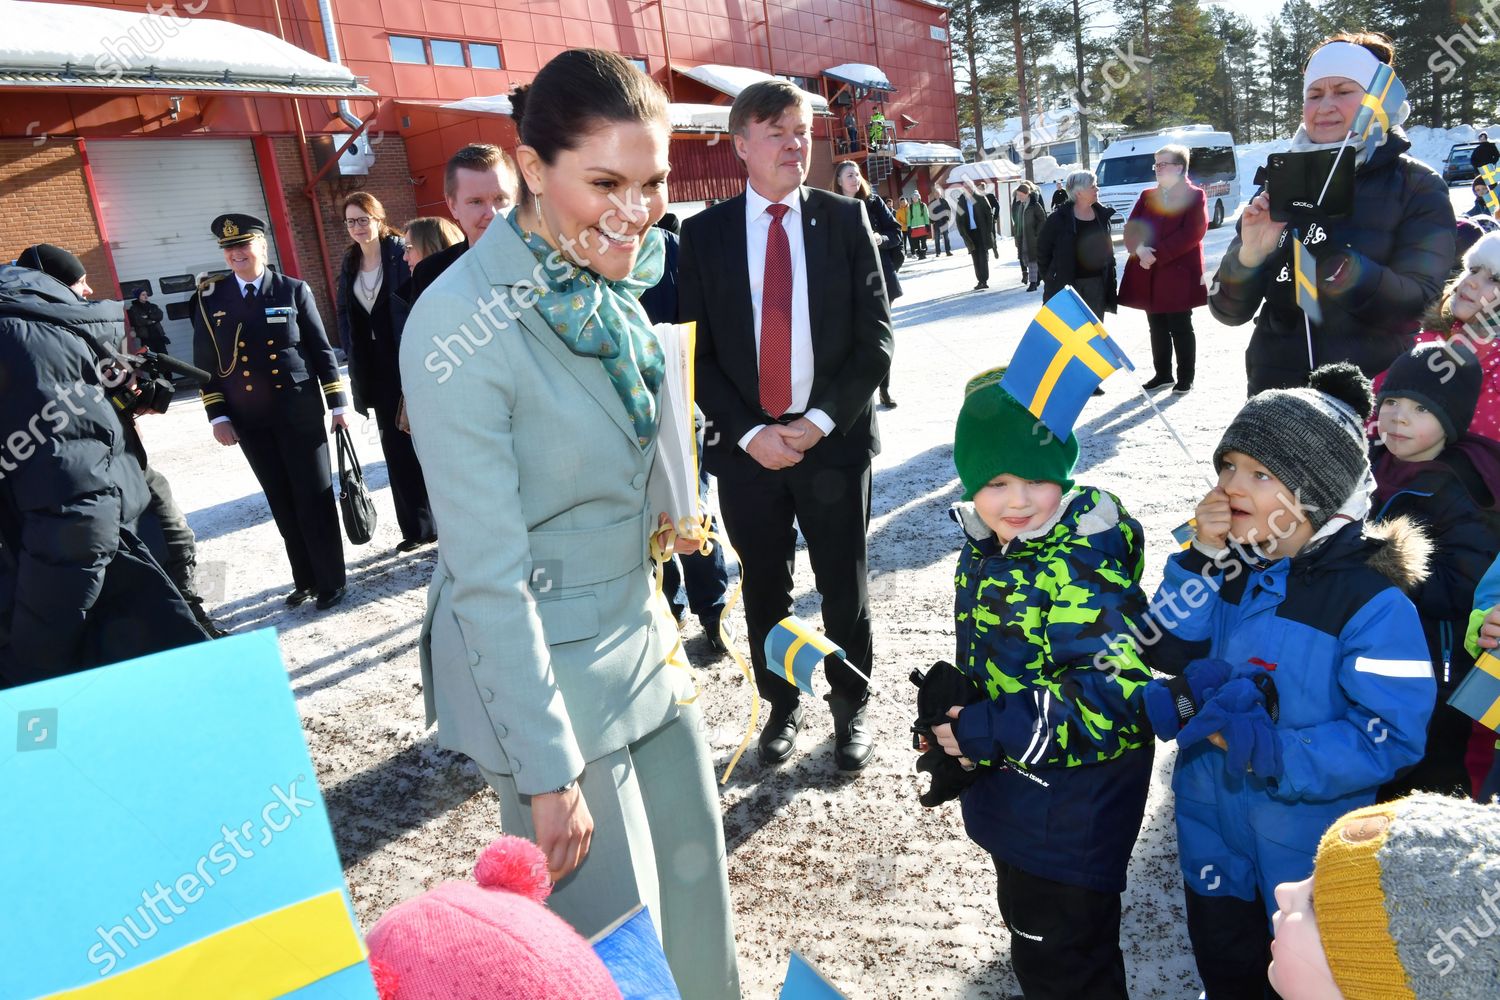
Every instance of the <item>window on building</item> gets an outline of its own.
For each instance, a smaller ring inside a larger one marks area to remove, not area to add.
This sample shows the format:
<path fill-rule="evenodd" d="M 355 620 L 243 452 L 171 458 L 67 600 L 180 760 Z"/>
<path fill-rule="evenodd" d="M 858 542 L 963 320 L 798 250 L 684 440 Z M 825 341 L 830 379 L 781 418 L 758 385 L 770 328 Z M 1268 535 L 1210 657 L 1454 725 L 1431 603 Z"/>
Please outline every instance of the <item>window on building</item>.
<path fill-rule="evenodd" d="M 441 66 L 454 66 L 461 67 L 465 66 L 465 62 L 462 43 L 456 41 L 432 39 L 430 43 L 433 64 Z"/>
<path fill-rule="evenodd" d="M 644 58 L 637 58 L 627 57 L 627 61 L 643 72 L 649 74 L 650 72 L 647 60 Z"/>
<path fill-rule="evenodd" d="M 821 94 L 821 88 L 819 84 L 815 79 L 805 76 L 787 75 L 787 79 L 800 89 L 816 94 Z"/>
<path fill-rule="evenodd" d="M 393 62 L 425 64 L 427 60 L 423 39 L 414 37 L 392 35 L 389 39 Z"/>
<path fill-rule="evenodd" d="M 477 69 L 502 69 L 500 50 L 497 45 L 480 43 L 469 43 L 470 66 Z"/>

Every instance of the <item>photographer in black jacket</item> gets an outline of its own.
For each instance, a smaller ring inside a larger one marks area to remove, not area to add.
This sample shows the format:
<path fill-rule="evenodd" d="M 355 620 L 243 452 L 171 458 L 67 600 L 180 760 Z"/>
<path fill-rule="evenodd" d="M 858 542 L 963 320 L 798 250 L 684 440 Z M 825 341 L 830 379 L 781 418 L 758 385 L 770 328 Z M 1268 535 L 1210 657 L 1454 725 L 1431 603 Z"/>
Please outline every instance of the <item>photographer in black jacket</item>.
<path fill-rule="evenodd" d="M 34 267 L 0 265 L 0 547 L 0 688 L 21 685 L 206 639 L 180 593 L 135 534 L 136 522 L 150 500 L 140 460 L 129 454 L 125 427 L 110 400 L 95 345 L 120 341 L 123 313 L 119 303 L 81 301 L 88 290 L 80 264 L 72 287 L 43 272 L 41 266 L 68 276 L 77 258 L 45 245 L 27 250 L 22 259 Z"/>

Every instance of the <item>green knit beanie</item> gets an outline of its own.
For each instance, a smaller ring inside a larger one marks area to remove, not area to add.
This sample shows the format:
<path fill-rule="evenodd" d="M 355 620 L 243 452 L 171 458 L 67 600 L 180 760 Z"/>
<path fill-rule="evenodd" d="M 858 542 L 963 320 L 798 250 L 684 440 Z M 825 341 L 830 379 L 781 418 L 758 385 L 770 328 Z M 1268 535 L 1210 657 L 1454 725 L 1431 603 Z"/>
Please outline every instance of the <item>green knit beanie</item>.
<path fill-rule="evenodd" d="M 969 380 L 955 430 L 954 463 L 964 488 L 963 501 L 972 500 L 975 494 L 998 475 L 1009 474 L 1025 479 L 1059 483 L 1065 493 L 1073 487 L 1072 472 L 1078 457 L 1078 444 L 1074 434 L 1061 441 L 1007 391 L 998 384 L 1006 369 L 996 367 Z"/>

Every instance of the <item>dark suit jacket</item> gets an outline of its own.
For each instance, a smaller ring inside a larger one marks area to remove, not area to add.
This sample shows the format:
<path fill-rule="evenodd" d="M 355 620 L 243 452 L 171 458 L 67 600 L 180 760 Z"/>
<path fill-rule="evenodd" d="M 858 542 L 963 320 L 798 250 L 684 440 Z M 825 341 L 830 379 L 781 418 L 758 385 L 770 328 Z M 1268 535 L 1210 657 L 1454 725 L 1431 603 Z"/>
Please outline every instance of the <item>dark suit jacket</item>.
<path fill-rule="evenodd" d="M 466 239 L 420 261 L 412 271 L 409 294 L 403 296 L 408 306 L 414 303 L 423 291 L 468 250 L 470 245 Z"/>
<path fill-rule="evenodd" d="M 971 197 L 968 193 L 962 193 L 957 198 L 954 209 L 954 218 L 963 240 L 973 248 L 976 243 L 982 249 L 990 249 L 994 244 L 994 219 L 987 198 L 983 197 L 972 198 L 974 219 L 977 228 L 970 228 L 968 208 Z"/>
<path fill-rule="evenodd" d="M 822 409 L 835 423 L 835 430 L 809 452 L 806 459 L 836 466 L 862 465 L 880 450 L 872 396 L 891 365 L 893 337 L 883 275 L 862 203 L 830 192 L 803 187 L 801 215 L 815 371 L 807 408 Z M 707 420 L 704 465 L 710 472 L 731 480 L 769 473 L 737 445 L 740 438 L 755 425 L 776 422 L 760 406 L 758 358 L 747 256 L 744 194 L 708 208 L 683 225 L 678 288 L 680 322 L 697 322 L 696 361 L 697 401 Z"/>
<path fill-rule="evenodd" d="M 257 303 L 252 307 L 246 303 L 232 274 L 201 286 L 191 305 L 195 364 L 212 376 L 200 390 L 209 420 L 227 415 L 237 428 L 274 426 L 321 420 L 325 403 L 329 408 L 349 405 L 338 365 L 308 284 L 270 269 L 266 270 Z"/>

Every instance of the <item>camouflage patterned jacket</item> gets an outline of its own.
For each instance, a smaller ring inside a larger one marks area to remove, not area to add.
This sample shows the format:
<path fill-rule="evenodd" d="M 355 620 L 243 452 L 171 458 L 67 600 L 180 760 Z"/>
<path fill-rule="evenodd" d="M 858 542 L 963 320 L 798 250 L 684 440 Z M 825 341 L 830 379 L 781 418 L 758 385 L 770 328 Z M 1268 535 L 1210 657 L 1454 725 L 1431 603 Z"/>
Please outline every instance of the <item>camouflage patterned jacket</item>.
<path fill-rule="evenodd" d="M 1015 539 L 1005 551 L 969 503 L 954 506 L 952 514 L 967 536 L 956 572 L 957 664 L 989 697 L 963 710 L 954 728 L 961 748 L 970 759 L 1028 769 L 1069 768 L 1110 761 L 1151 742 L 1151 733 L 1139 721 L 1138 692 L 1152 677 L 1138 656 L 1133 627 L 1145 619 L 1148 600 L 1139 586 L 1144 552 L 1143 531 L 1109 492 L 1081 486 L 1064 497 L 1059 518 L 1036 537 Z"/>

